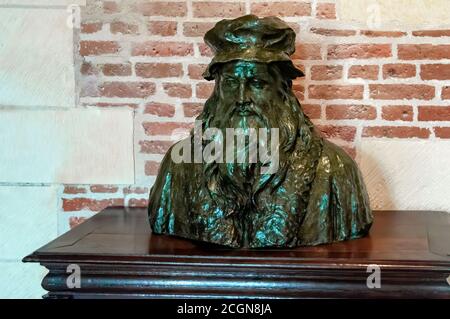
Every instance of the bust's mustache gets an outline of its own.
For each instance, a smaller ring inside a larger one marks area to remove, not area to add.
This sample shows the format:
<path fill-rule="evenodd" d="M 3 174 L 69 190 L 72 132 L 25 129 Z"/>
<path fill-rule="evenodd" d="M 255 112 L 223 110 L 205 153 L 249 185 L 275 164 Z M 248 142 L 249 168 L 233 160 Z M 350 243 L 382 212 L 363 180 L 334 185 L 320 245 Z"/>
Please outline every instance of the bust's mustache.
<path fill-rule="evenodd" d="M 247 102 L 239 103 L 241 102 L 236 102 L 236 105 L 234 109 L 233 107 L 233 115 L 236 113 L 242 116 L 257 115 L 257 111 L 255 109 L 254 103 L 252 102 Z"/>
<path fill-rule="evenodd" d="M 270 115 L 267 111 L 263 111 L 263 107 L 256 104 L 256 103 L 250 101 L 248 102 L 236 102 L 226 106 L 221 102 L 219 102 L 219 106 L 225 106 L 226 111 L 224 117 L 219 118 L 213 115 L 216 119 L 213 124 L 218 128 L 237 128 L 241 126 L 238 123 L 245 118 L 245 119 L 249 120 L 256 120 L 257 126 L 263 128 L 271 128 L 271 124 L 275 124 L 273 120 L 270 120 Z"/>

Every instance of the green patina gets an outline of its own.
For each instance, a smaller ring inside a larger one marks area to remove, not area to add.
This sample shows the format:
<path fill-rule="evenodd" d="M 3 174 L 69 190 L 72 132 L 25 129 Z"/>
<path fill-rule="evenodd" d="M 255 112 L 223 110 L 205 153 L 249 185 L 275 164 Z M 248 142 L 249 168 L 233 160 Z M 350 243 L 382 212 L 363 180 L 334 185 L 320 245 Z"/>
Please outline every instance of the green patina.
<path fill-rule="evenodd" d="M 198 118 L 204 129 L 217 126 L 223 130 L 227 127 L 238 128 L 246 132 L 253 128 L 276 128 L 280 130 L 279 157 L 279 169 L 271 174 L 261 174 L 259 170 L 268 163 L 173 163 L 169 150 L 162 163 L 158 176 L 150 194 L 149 217 L 154 234 L 174 235 L 234 247 L 294 247 L 300 245 L 315 245 L 363 237 L 369 232 L 373 219 L 366 189 L 357 165 L 341 148 L 323 139 L 316 131 L 292 91 L 292 80 L 304 74 L 294 66 L 290 58 L 295 49 L 295 32 L 285 23 L 276 17 L 258 18 L 252 14 L 232 20 L 222 20 L 204 36 L 215 55 L 204 74 L 206 80 L 215 80 L 216 86 L 202 113 Z M 246 155 L 247 149 L 236 151 Z"/>

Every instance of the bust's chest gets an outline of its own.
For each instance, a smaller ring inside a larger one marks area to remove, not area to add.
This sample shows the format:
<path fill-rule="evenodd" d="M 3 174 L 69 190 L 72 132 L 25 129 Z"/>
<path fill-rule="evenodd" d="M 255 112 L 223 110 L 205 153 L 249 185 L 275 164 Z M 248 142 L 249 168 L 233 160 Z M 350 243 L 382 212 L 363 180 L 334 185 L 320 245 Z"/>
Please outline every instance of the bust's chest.
<path fill-rule="evenodd" d="M 229 214 L 226 209 L 220 207 L 208 196 L 203 192 L 199 193 L 206 195 L 196 197 L 191 212 L 191 226 L 198 235 L 199 239 L 212 241 L 219 244 L 228 245 L 236 247 L 249 247 L 254 248 L 276 246 L 295 246 L 297 242 L 297 237 L 300 226 L 304 216 L 304 206 L 303 202 L 295 192 L 291 189 L 282 185 L 278 188 L 276 192 L 271 194 L 270 191 L 263 191 L 258 197 L 257 206 Z"/>

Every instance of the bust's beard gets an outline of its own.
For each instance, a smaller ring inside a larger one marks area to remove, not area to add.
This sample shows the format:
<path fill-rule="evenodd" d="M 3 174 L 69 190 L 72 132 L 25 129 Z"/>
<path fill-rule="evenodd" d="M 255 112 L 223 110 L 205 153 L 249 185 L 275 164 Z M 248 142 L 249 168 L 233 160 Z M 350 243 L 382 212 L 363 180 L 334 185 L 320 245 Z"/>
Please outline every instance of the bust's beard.
<path fill-rule="evenodd" d="M 228 155 L 232 154 L 224 159 L 224 163 L 217 163 L 218 173 L 226 176 L 242 188 L 245 184 L 252 183 L 256 176 L 260 172 L 261 164 L 260 158 L 256 156 L 257 162 L 250 160 L 251 152 L 257 151 L 259 145 L 256 143 L 261 139 L 260 130 L 266 130 L 268 139 L 270 136 L 270 129 L 279 127 L 271 126 L 269 118 L 255 107 L 251 108 L 256 112 L 251 115 L 242 116 L 238 114 L 236 108 L 216 123 L 213 121 L 212 126 L 218 128 L 222 134 L 224 148 L 227 152 L 230 148 L 232 151 Z M 234 134 L 229 136 L 227 133 L 228 128 L 232 128 L 234 133 L 242 133 L 241 137 L 236 138 Z M 251 138 L 256 138 L 256 140 L 251 140 Z M 237 142 L 239 138 L 242 140 Z"/>
<path fill-rule="evenodd" d="M 273 177 L 283 180 L 287 169 L 288 159 L 294 148 L 297 141 L 300 118 L 300 112 L 287 99 L 274 101 L 266 101 L 267 105 L 262 106 L 254 105 L 250 107 L 252 114 L 243 116 L 239 114 L 237 108 L 228 106 L 225 101 L 217 100 L 214 106 L 214 115 L 206 119 L 205 123 L 207 128 L 216 128 L 220 130 L 224 139 L 224 145 L 227 145 L 226 134 L 226 128 L 246 130 L 253 129 L 259 139 L 260 129 L 266 130 L 268 139 L 266 145 L 270 153 L 274 151 L 271 147 L 271 129 L 278 129 L 278 136 L 279 142 L 275 151 L 279 153 L 276 158 L 278 170 L 268 177 L 262 178 L 261 171 L 262 165 L 273 165 L 274 163 L 262 163 L 258 155 L 256 163 L 249 163 L 250 146 L 247 139 L 244 147 L 235 150 L 232 163 L 228 162 L 224 156 L 224 162 L 203 163 L 204 169 L 205 182 L 213 199 L 224 209 L 227 215 L 242 213 L 251 209 L 255 209 L 256 203 L 255 195 L 263 188 L 268 186 Z M 238 152 L 244 153 L 244 157 L 239 157 Z M 234 139 L 234 147 L 238 143 Z M 270 154 L 270 158 L 274 158 L 274 154 Z"/>

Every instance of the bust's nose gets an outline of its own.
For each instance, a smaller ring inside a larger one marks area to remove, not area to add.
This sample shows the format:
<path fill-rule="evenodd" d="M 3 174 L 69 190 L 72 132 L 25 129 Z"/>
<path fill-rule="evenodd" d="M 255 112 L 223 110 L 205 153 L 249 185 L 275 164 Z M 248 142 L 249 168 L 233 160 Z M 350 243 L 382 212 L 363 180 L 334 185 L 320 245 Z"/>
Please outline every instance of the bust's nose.
<path fill-rule="evenodd" d="M 237 102 L 238 106 L 242 106 L 247 105 L 251 103 L 251 100 L 249 96 L 248 87 L 246 81 L 241 81 L 239 86 L 238 97 Z"/>

